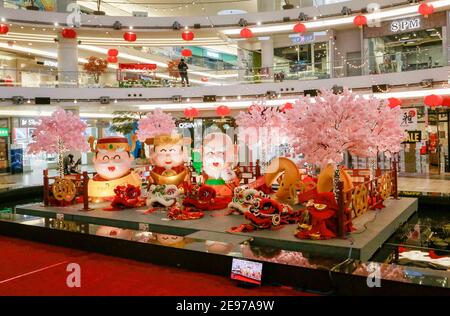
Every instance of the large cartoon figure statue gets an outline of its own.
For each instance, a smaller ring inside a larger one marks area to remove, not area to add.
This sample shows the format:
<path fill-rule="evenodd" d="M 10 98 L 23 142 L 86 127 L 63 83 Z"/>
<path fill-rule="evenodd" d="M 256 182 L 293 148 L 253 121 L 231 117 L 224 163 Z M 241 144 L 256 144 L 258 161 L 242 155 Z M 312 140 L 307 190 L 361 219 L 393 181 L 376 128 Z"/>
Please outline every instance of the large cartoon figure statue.
<path fill-rule="evenodd" d="M 232 197 L 234 188 L 239 185 L 239 180 L 233 170 L 233 166 L 235 154 L 235 148 L 231 139 L 229 136 L 223 133 L 212 133 L 205 136 L 203 143 L 202 163 L 203 169 L 203 180 L 206 185 L 212 186 L 215 190 L 218 197 Z"/>
<path fill-rule="evenodd" d="M 141 184 L 141 179 L 137 174 L 130 170 L 134 158 L 130 152 L 131 148 L 126 137 L 108 137 L 102 138 L 97 141 L 96 147 L 94 147 L 94 139 L 90 137 L 91 150 L 95 152 L 93 159 L 94 166 L 97 173 L 89 182 L 88 187 L 88 195 L 95 201 L 99 201 L 105 198 L 110 198 L 115 196 L 114 189 L 120 185 L 132 185 L 140 188 Z"/>
<path fill-rule="evenodd" d="M 184 146 L 189 144 L 191 140 L 188 138 L 184 138 L 179 134 L 175 134 L 173 135 L 163 135 L 147 140 L 146 143 L 150 145 L 154 145 L 151 155 L 151 157 L 153 168 L 150 174 L 150 181 L 152 184 L 163 185 L 173 185 L 180 186 L 185 182 L 190 182 L 190 174 L 189 169 L 184 165 L 188 157 Z"/>

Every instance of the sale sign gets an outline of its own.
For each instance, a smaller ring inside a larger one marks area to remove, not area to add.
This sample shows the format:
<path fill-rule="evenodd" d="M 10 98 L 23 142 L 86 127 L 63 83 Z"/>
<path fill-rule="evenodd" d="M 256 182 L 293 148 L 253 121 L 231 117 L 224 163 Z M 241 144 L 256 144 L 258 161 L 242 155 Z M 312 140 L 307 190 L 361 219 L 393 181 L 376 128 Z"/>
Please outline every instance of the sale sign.
<path fill-rule="evenodd" d="M 417 128 L 417 109 L 415 108 L 403 108 L 402 111 L 400 126 L 404 129 L 409 131 L 416 130 Z"/>

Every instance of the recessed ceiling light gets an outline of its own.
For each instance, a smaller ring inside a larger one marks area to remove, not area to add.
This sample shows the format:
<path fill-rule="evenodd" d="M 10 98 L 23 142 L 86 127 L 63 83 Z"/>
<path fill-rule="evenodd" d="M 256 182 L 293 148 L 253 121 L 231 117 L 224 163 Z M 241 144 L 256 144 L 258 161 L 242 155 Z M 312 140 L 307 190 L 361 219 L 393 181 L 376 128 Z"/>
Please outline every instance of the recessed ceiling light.
<path fill-rule="evenodd" d="M 258 26 L 261 26 L 262 23 L 259 21 L 257 23 Z"/>
<path fill-rule="evenodd" d="M 115 98 L 114 103 L 118 103 L 118 100 L 116 99 Z"/>
<path fill-rule="evenodd" d="M 129 29 L 132 30 L 133 30 L 133 26 L 129 26 Z"/>
<path fill-rule="evenodd" d="M 238 96 L 237 99 L 240 100 L 241 100 L 241 96 Z"/>
<path fill-rule="evenodd" d="M 76 99 L 72 102 L 75 104 L 77 104 L 77 100 Z"/>
<path fill-rule="evenodd" d="M 54 25 L 55 27 L 59 26 L 58 22 L 55 22 Z"/>
<path fill-rule="evenodd" d="M 224 95 L 222 98 L 222 101 L 225 101 L 226 99 L 226 97 Z"/>
<path fill-rule="evenodd" d="M 189 102 L 190 102 L 190 98 L 187 98 L 186 101 Z"/>
<path fill-rule="evenodd" d="M 4 22 L 7 20 L 5 18 L 1 18 L 1 21 Z"/>
<path fill-rule="evenodd" d="M 314 15 L 313 20 L 317 20 L 317 16 L 315 16 Z"/>

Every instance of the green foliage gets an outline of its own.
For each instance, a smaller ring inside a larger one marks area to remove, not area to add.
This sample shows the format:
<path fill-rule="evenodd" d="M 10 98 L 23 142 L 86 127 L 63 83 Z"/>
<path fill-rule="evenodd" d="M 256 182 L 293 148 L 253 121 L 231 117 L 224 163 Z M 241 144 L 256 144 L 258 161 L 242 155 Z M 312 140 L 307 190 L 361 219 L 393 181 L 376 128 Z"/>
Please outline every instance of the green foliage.
<path fill-rule="evenodd" d="M 116 111 L 112 114 L 114 115 L 110 129 L 115 132 L 121 133 L 125 135 L 132 133 L 138 121 L 142 116 L 146 114 L 145 112 L 131 111 Z"/>

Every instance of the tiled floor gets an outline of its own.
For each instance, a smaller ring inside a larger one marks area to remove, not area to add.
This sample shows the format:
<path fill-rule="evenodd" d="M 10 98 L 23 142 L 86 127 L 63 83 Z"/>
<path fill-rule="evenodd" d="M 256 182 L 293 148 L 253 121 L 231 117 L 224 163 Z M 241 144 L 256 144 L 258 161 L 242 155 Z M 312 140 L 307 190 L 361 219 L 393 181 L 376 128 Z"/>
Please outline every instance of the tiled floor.
<path fill-rule="evenodd" d="M 407 176 L 403 176 L 398 178 L 399 191 L 428 192 L 438 192 L 450 194 L 450 179 L 443 179 L 427 178 L 423 176 L 412 177 L 411 174 Z M 35 170 L 37 171 L 20 174 L 8 175 L 0 175 L 0 190 L 14 189 L 26 186 L 33 186 L 42 185 L 42 170 Z M 90 172 L 93 171 L 92 166 L 86 166 L 82 169 Z M 56 170 L 50 170 L 50 175 L 56 175 Z"/>

